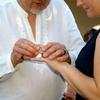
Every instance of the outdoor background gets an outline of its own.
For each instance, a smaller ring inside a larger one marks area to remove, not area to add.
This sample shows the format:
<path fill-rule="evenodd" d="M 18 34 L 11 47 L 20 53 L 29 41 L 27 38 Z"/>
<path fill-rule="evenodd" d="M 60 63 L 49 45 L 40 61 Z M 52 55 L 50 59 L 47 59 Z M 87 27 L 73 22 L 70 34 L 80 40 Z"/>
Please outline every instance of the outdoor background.
<path fill-rule="evenodd" d="M 72 11 L 72 13 L 73 13 L 76 20 L 78 26 L 80 30 L 82 35 L 84 35 L 84 33 L 94 26 L 98 24 L 100 24 L 100 18 L 88 18 L 83 10 L 77 7 L 76 4 L 76 0 L 65 0 L 68 5 Z"/>

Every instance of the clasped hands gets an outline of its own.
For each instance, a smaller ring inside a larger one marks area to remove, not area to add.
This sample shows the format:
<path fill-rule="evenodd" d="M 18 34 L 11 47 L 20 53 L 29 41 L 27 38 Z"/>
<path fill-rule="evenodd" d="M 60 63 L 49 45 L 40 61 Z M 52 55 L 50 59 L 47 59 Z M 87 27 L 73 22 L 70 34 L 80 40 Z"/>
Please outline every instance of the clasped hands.
<path fill-rule="evenodd" d="M 24 39 L 21 39 L 17 41 L 14 46 L 11 56 L 11 60 L 13 64 L 14 67 L 16 67 L 16 65 L 24 61 L 24 60 L 28 60 L 35 61 L 45 62 L 50 66 L 51 66 L 52 69 L 59 73 L 61 70 L 62 66 L 66 66 L 67 63 L 66 62 L 70 63 L 71 62 L 69 54 L 64 45 L 59 43 L 54 42 L 50 42 L 45 45 L 35 44 L 32 42 L 28 40 Z M 41 57 L 38 57 L 39 54 L 41 54 Z M 71 100 L 73 100 L 72 98 Z M 68 97 L 69 99 L 69 96 Z"/>
<path fill-rule="evenodd" d="M 39 59 L 37 59 L 38 54 L 39 55 L 40 54 L 42 55 L 41 58 L 46 59 L 46 58 L 50 60 L 56 60 L 60 62 L 66 62 L 64 61 L 70 62 L 70 58 L 68 52 L 63 44 L 58 43 L 54 42 L 50 42 L 45 45 L 35 44 L 32 42 L 26 39 L 21 39 L 17 41 L 14 46 L 11 56 L 11 60 L 14 66 L 14 67 L 18 64 L 24 61 L 25 60 L 32 60 L 32 61 L 36 60 L 40 61 L 38 60 L 43 61 Z"/>

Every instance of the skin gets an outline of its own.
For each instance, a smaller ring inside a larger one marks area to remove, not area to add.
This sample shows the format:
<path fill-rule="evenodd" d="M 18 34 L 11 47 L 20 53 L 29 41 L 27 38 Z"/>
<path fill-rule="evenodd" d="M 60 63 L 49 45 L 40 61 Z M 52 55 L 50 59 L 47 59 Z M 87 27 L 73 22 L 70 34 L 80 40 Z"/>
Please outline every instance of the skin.
<path fill-rule="evenodd" d="M 50 1 L 51 0 L 17 0 L 18 2 L 24 10 L 28 13 L 37 14 L 43 10 L 47 7 Z"/>
<path fill-rule="evenodd" d="M 99 8 L 100 4 L 100 0 L 77 0 L 77 6 L 83 8 L 86 13 L 88 17 L 96 17 L 100 16 L 100 12 L 97 11 L 100 11 L 100 6 Z"/>
<path fill-rule="evenodd" d="M 18 64 L 22 62 L 24 60 L 29 60 L 29 59 L 38 55 L 40 47 L 38 45 L 34 44 L 30 41 L 25 39 L 20 39 L 15 43 L 11 57 L 12 62 L 14 66 L 14 67 Z"/>
<path fill-rule="evenodd" d="M 38 58 L 34 59 L 36 58 L 30 59 L 33 60 L 46 62 L 49 66 L 51 68 L 62 76 L 71 86 L 75 91 L 88 100 L 100 100 L 100 33 L 97 38 L 96 43 L 94 58 L 94 75 L 93 75 L 94 77 L 92 78 L 88 76 L 87 76 L 79 71 L 79 70 L 74 67 L 66 62 L 59 62 L 56 60 L 51 60 L 47 58 L 46 59 L 44 58 Z M 77 0 L 77 6 L 82 7 L 86 12 L 89 17 L 95 17 L 100 16 L 100 0 Z"/>

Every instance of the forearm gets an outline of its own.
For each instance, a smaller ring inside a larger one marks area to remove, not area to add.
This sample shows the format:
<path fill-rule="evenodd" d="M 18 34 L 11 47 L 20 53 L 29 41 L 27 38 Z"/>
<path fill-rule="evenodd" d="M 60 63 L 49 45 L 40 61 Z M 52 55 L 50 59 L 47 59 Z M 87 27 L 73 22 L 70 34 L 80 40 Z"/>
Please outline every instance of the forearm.
<path fill-rule="evenodd" d="M 75 89 L 78 93 L 86 98 L 88 98 L 90 100 L 99 100 L 100 98 L 100 94 L 97 89 L 95 82 L 93 79 L 94 78 L 91 78 L 83 74 L 74 67 L 73 67 L 69 65 L 66 66 L 66 64 L 60 71 L 61 74 L 68 83 Z"/>

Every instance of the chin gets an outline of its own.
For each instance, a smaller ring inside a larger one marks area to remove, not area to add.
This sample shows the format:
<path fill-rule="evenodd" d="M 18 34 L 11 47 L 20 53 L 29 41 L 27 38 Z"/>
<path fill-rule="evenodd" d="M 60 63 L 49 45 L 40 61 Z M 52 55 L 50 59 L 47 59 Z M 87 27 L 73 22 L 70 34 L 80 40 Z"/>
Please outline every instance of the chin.
<path fill-rule="evenodd" d="M 39 10 L 30 10 L 31 13 L 35 15 L 39 14 L 41 11 Z"/>
<path fill-rule="evenodd" d="M 95 12 L 87 12 L 87 16 L 91 18 L 98 17 L 100 16 L 100 14 L 99 14 Z"/>
<path fill-rule="evenodd" d="M 91 18 L 98 16 L 92 13 L 87 13 L 87 15 L 90 19 Z"/>

